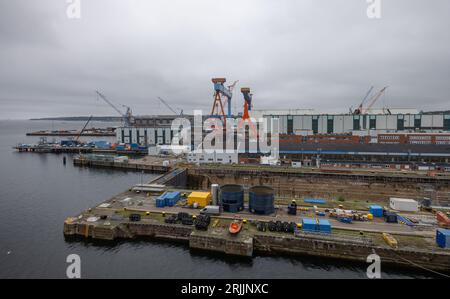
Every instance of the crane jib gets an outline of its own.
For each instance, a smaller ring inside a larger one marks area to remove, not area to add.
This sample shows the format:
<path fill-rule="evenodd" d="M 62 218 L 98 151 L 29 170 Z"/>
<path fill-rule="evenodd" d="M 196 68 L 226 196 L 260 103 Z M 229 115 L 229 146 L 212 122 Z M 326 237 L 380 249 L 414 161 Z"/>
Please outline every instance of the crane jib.
<path fill-rule="evenodd" d="M 225 96 L 230 99 L 232 98 L 232 94 L 223 84 L 219 83 L 214 83 L 214 88 L 217 92 L 218 91 Z"/>

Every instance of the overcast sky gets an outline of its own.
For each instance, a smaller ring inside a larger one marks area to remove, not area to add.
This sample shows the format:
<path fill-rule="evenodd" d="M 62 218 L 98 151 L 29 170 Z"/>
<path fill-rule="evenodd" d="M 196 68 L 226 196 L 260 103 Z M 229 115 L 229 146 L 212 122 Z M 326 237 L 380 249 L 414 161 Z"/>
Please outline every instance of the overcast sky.
<path fill-rule="evenodd" d="M 212 77 L 223 76 L 230 82 L 240 80 L 237 87 L 250 86 L 254 92 L 254 109 L 281 108 L 311 108 L 325 112 L 347 112 L 350 106 L 356 107 L 372 84 L 379 89 L 388 84 L 390 88 L 376 106 L 405 107 L 427 110 L 450 109 L 450 0 L 382 0 L 381 19 L 368 19 L 366 12 L 368 5 L 366 0 L 225 0 L 172 0 L 150 1 L 81 0 L 81 19 L 69 19 L 66 14 L 67 6 L 66 0 L 0 0 L 0 118 L 19 118 L 82 115 L 114 115 L 114 111 L 95 96 L 94 90 L 101 90 L 113 103 L 130 105 L 136 114 L 171 113 L 155 99 L 160 96 L 176 108 L 189 112 L 195 107 L 210 111 L 212 103 Z M 242 97 L 237 88 L 234 99 L 239 112 L 242 108 Z"/>

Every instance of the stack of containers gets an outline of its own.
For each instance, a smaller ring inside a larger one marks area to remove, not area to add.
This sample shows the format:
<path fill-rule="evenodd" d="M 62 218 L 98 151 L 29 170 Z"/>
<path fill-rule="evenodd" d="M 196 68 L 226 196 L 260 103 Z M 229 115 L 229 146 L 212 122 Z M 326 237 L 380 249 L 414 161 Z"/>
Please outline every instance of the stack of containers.
<path fill-rule="evenodd" d="M 377 205 L 371 205 L 370 207 L 369 205 L 369 210 L 371 214 L 375 217 L 383 217 L 383 208 L 381 206 Z"/>
<path fill-rule="evenodd" d="M 156 199 L 156 207 L 166 207 L 164 206 L 172 207 L 180 200 L 181 194 L 180 192 L 166 192 L 157 198 Z"/>
<path fill-rule="evenodd" d="M 165 194 L 165 205 L 171 207 L 175 205 L 179 200 L 181 196 L 181 193 L 179 192 L 168 192 L 166 193 Z"/>

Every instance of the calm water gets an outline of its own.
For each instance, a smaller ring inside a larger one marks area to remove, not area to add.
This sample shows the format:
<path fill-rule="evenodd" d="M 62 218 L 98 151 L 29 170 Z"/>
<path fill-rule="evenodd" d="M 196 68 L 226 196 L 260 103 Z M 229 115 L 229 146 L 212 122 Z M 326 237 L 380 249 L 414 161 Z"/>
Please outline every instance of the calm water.
<path fill-rule="evenodd" d="M 35 143 L 39 138 L 25 136 L 25 132 L 42 129 L 61 128 L 77 129 L 83 127 L 81 122 L 22 121 L 0 121 L 0 254 L 0 278 L 65 278 L 66 265 L 65 258 L 72 253 L 80 255 L 82 263 L 82 277 L 87 278 L 365 278 L 365 265 L 332 262 L 328 260 L 305 258 L 290 258 L 256 257 L 251 260 L 245 260 L 205 254 L 191 253 L 186 246 L 160 242 L 146 241 L 111 243 L 96 243 L 80 241 L 65 241 L 62 232 L 64 219 L 68 216 L 77 214 L 82 210 L 92 206 L 140 181 L 140 174 L 94 169 L 82 169 L 73 167 L 70 155 L 65 167 L 62 162 L 63 155 L 23 153 L 15 153 L 11 147 L 18 143 Z M 384 269 L 383 278 L 417 277 L 428 277 L 421 274 Z M 145 174 L 145 179 L 148 180 L 153 176 Z"/>

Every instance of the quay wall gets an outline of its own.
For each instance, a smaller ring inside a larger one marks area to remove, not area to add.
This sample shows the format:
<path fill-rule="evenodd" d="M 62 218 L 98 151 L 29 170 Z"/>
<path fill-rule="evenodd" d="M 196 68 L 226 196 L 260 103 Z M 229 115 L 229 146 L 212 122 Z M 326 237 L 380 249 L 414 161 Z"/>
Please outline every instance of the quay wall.
<path fill-rule="evenodd" d="M 366 263 L 366 259 L 370 254 L 375 253 L 380 256 L 381 263 L 411 267 L 411 262 L 423 267 L 446 271 L 450 270 L 450 251 L 448 254 L 436 253 L 425 251 L 405 250 L 388 248 L 371 245 L 367 245 L 352 243 L 317 239 L 286 236 L 274 236 L 270 235 L 256 234 L 253 238 L 254 249 L 255 253 L 274 255 L 305 255 L 348 260 Z"/>
<path fill-rule="evenodd" d="M 142 171 L 150 173 L 165 173 L 172 169 L 168 166 L 156 165 L 136 163 L 121 162 L 105 161 L 97 161 L 86 159 L 74 158 L 73 163 L 77 166 L 95 167 L 100 168 L 111 168 L 120 169 L 128 171 Z"/>
<path fill-rule="evenodd" d="M 191 249 L 216 252 L 231 255 L 250 257 L 255 254 L 315 256 L 360 262 L 365 263 L 368 255 L 375 253 L 381 257 L 382 263 L 397 265 L 405 267 L 412 267 L 411 261 L 417 265 L 436 270 L 448 271 L 450 267 L 450 252 L 446 253 L 439 252 L 392 249 L 392 248 L 326 239 L 285 235 L 276 236 L 268 234 L 257 233 L 252 236 L 247 236 L 232 239 L 207 232 L 197 232 L 192 226 L 174 225 L 155 223 L 137 223 L 125 222 L 115 226 L 107 227 L 84 223 L 64 223 L 64 235 L 76 235 L 94 239 L 113 240 L 117 238 L 128 239 L 140 237 L 149 237 L 157 239 L 188 243 Z"/>

